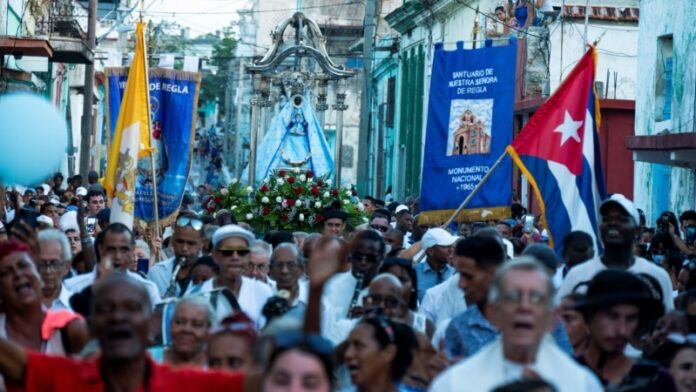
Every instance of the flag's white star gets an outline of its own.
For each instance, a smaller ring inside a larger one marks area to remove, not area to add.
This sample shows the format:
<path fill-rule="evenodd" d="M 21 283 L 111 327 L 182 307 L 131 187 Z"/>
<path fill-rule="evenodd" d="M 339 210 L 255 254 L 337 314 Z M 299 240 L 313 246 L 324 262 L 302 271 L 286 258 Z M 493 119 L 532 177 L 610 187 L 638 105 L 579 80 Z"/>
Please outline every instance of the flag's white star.
<path fill-rule="evenodd" d="M 566 109 L 563 123 L 556 128 L 553 132 L 561 133 L 562 137 L 561 142 L 561 147 L 565 144 L 567 140 L 571 138 L 575 140 L 576 142 L 580 143 L 580 138 L 577 131 L 582 125 L 584 121 L 574 121 Z"/>

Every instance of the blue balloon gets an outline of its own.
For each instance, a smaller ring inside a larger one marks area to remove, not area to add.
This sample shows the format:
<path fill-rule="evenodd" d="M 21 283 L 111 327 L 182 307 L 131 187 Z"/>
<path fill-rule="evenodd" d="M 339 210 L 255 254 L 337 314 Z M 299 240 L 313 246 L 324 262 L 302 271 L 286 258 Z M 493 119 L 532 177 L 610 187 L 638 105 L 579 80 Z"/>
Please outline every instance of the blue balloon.
<path fill-rule="evenodd" d="M 25 93 L 11 93 L 0 97 L 0 183 L 5 184 L 32 185 L 43 181 L 58 168 L 66 152 L 68 132 L 65 119 L 59 111 L 47 100 L 43 97 L 35 94 Z"/>

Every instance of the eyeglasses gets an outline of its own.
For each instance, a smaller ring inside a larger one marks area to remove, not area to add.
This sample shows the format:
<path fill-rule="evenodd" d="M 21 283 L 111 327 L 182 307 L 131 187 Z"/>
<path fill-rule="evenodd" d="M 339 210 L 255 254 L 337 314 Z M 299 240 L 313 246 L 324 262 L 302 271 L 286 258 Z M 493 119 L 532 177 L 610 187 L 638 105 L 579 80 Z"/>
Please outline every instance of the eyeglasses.
<path fill-rule="evenodd" d="M 392 296 L 384 296 L 377 294 L 370 294 L 364 298 L 365 304 L 367 306 L 377 307 L 382 307 L 386 309 L 394 309 L 398 307 L 402 302 L 398 297 Z"/>
<path fill-rule="evenodd" d="M 351 252 L 350 255 L 351 259 L 358 261 L 363 260 L 363 259 L 369 263 L 373 264 L 377 263 L 378 259 L 379 256 L 375 254 L 367 254 L 360 252 L 355 251 L 357 252 Z"/>
<path fill-rule="evenodd" d="M 299 346 L 305 346 L 314 352 L 321 355 L 329 355 L 333 353 L 334 348 L 332 343 L 328 340 L 317 334 L 307 334 L 297 331 L 286 331 L 277 334 L 275 337 L 276 349 L 288 349 Z"/>
<path fill-rule="evenodd" d="M 177 218 L 176 223 L 177 227 L 185 227 L 190 225 L 195 231 L 199 231 L 201 230 L 203 226 L 203 222 L 199 219 L 194 217 L 184 216 L 180 216 L 182 217 Z"/>
<path fill-rule="evenodd" d="M 508 290 L 502 294 L 501 300 L 505 303 L 518 305 L 522 304 L 525 296 L 530 304 L 536 306 L 540 306 L 548 304 L 549 298 L 546 294 L 535 291 L 525 292 L 521 290 Z"/>
<path fill-rule="evenodd" d="M 270 266 L 271 269 L 277 271 L 281 271 L 285 269 L 289 271 L 291 271 L 296 270 L 299 266 L 299 264 L 295 262 L 272 262 Z"/>
<path fill-rule="evenodd" d="M 257 270 L 261 272 L 267 272 L 269 268 L 269 266 L 265 264 L 260 264 L 248 263 L 246 267 L 247 271 L 251 272 L 252 271 Z"/>
<path fill-rule="evenodd" d="M 240 249 L 222 249 L 218 250 L 222 255 L 226 257 L 234 255 L 236 253 L 238 256 L 243 257 L 247 256 L 250 252 L 251 251 L 247 248 L 244 248 Z"/>
<path fill-rule="evenodd" d="M 389 227 L 375 224 L 371 224 L 370 227 L 371 228 L 380 232 L 385 233 L 389 230 Z"/>
<path fill-rule="evenodd" d="M 64 265 L 64 262 L 60 260 L 55 260 L 43 261 L 43 260 L 36 263 L 37 269 L 45 272 L 50 270 L 54 271 L 58 271 L 62 269 Z"/>

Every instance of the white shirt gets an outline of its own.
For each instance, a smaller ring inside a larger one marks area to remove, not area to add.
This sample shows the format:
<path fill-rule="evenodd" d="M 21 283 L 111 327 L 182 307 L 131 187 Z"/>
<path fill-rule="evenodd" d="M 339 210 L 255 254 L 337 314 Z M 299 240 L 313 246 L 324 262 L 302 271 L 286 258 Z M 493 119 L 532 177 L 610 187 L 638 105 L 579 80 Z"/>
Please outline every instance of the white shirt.
<path fill-rule="evenodd" d="M 246 313 L 256 324 L 258 328 L 262 327 L 265 321 L 262 315 L 262 310 L 268 299 L 273 296 L 273 292 L 270 286 L 260 281 L 242 276 L 239 294 L 236 299 L 242 311 Z M 214 286 L 215 278 L 211 278 L 200 285 L 191 287 L 190 286 L 185 295 L 208 293 L 219 287 Z M 218 321 L 229 315 L 231 310 L 223 307 L 218 307 L 216 310 Z"/>
<path fill-rule="evenodd" d="M 572 268 L 567 275 L 556 295 L 556 303 L 559 303 L 566 296 L 572 293 L 574 288 L 580 283 L 589 281 L 598 273 L 608 268 L 602 262 L 600 256 L 595 257 Z M 657 280 L 661 287 L 664 306 L 666 311 L 674 309 L 672 294 L 672 283 L 666 271 L 653 263 L 643 258 L 635 257 L 635 261 L 628 269 L 629 272 L 636 274 L 641 273 L 649 275 Z"/>
<path fill-rule="evenodd" d="M 156 285 L 159 292 L 160 296 L 164 297 L 167 290 L 171 282 L 172 274 L 173 275 L 175 256 L 164 261 L 157 263 L 151 267 L 147 275 L 148 275 L 148 279 Z M 176 284 L 175 296 L 180 294 L 180 288 L 178 284 Z"/>
<path fill-rule="evenodd" d="M 62 284 L 61 286 L 61 290 L 58 296 L 51 305 L 50 310 L 68 310 L 73 311 L 69 301 L 73 293 Z"/>
<path fill-rule="evenodd" d="M 85 274 L 79 275 L 64 281 L 64 285 L 73 293 L 79 293 L 87 287 L 93 284 L 96 277 L 96 265 L 93 270 Z M 140 275 L 127 270 L 125 275 L 143 284 L 144 288 L 147 290 L 150 301 L 153 308 L 162 301 L 157 286 L 152 282 L 145 279 Z"/>
<path fill-rule="evenodd" d="M 435 325 L 439 325 L 443 320 L 450 319 L 466 310 L 467 306 L 463 291 L 458 286 L 460 276 L 459 273 L 455 273 L 445 281 L 427 290 L 420 305 L 419 312 L 423 314 L 431 320 Z"/>
<path fill-rule="evenodd" d="M 308 303 L 309 291 L 309 281 L 302 279 L 298 279 L 298 294 L 293 303 L 290 304 L 292 307 L 300 305 L 306 307 Z M 279 290 L 278 290 L 274 280 L 272 288 L 276 296 Z"/>
<path fill-rule="evenodd" d="M 333 342 L 334 344 L 338 344 L 345 340 L 355 324 L 357 320 L 347 318 L 348 313 L 357 284 L 357 280 L 350 271 L 334 275 L 327 283 L 322 297 L 321 308 L 321 325 L 322 335 Z M 357 305 L 361 306 L 363 297 L 367 295 L 368 289 L 360 289 Z"/>
<path fill-rule="evenodd" d="M 429 388 L 429 392 L 448 392 L 452 391 L 465 392 L 489 391 L 497 387 L 520 379 L 522 367 L 505 359 L 503 353 L 503 345 L 500 337 L 472 356 L 448 368 L 436 378 Z M 541 342 L 535 362 L 529 366 L 533 370 L 543 379 L 548 382 L 560 392 L 594 392 L 603 390 L 599 380 L 586 368 L 580 365 L 565 353 L 559 349 L 552 339 L 547 335 Z"/>

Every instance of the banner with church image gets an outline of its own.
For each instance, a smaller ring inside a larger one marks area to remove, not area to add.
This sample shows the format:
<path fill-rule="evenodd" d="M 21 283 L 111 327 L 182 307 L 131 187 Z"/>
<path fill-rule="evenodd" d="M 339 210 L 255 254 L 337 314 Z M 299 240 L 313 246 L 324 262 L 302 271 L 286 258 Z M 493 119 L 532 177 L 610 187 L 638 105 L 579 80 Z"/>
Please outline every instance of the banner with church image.
<path fill-rule="evenodd" d="M 166 219 L 177 214 L 184 192 L 192 161 L 192 152 L 195 133 L 199 86 L 201 81 L 201 74 L 168 69 L 149 69 L 149 84 L 151 123 L 151 146 L 154 150 L 155 176 L 157 182 L 158 214 L 160 219 Z M 149 155 L 138 159 L 137 170 L 135 204 L 135 217 L 146 222 L 154 222 L 155 216 L 151 161 Z M 128 68 L 106 68 L 106 113 L 109 141 L 114 131 L 128 74 Z"/>
<path fill-rule="evenodd" d="M 515 87 L 516 41 L 512 39 L 508 45 L 475 49 L 464 49 L 461 41 L 454 50 L 446 50 L 439 43 L 435 47 L 429 98 L 420 205 L 422 212 L 418 223 L 441 223 L 447 220 L 477 185 L 511 142 L 513 134 L 514 96 Z M 483 221 L 508 217 L 512 197 L 511 162 L 507 156 L 455 220 L 470 221 Z"/>

